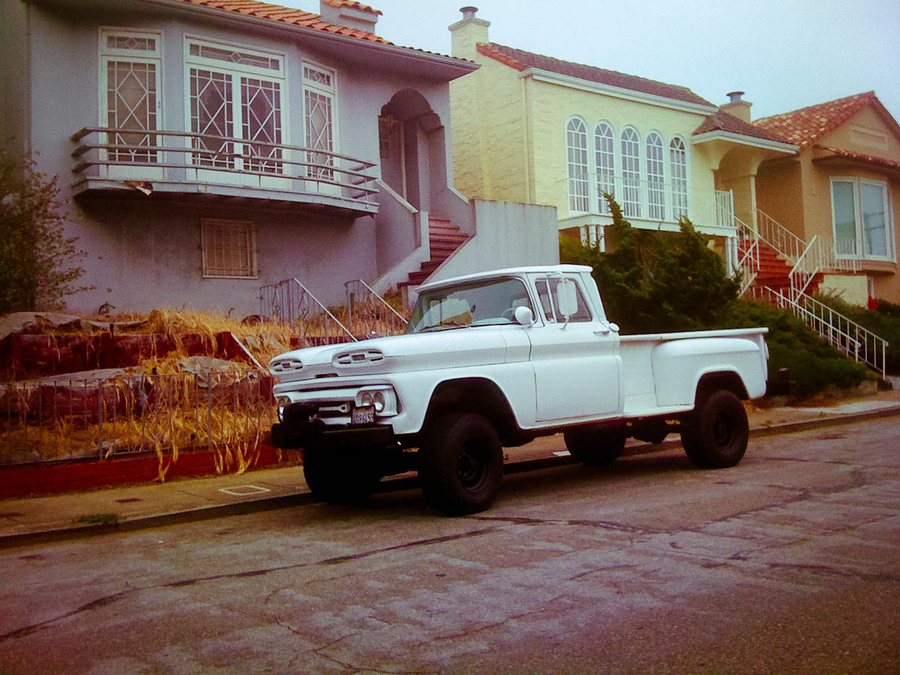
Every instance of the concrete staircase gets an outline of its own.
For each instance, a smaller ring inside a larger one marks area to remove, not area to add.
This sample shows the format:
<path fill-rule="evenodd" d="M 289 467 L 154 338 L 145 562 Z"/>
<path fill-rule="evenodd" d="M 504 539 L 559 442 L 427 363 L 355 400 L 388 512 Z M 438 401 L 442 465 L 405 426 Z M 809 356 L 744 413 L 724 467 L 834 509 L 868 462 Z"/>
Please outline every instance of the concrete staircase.
<path fill-rule="evenodd" d="M 407 280 L 398 284 L 401 288 L 417 286 L 421 284 L 452 254 L 469 239 L 469 235 L 461 232 L 459 227 L 452 225 L 448 219 L 429 217 L 429 233 L 430 259 L 420 265 L 420 269 L 409 274 Z"/>
<path fill-rule="evenodd" d="M 790 275 L 792 264 L 786 260 L 785 256 L 763 242 L 758 240 L 757 247 L 758 268 L 752 286 L 761 289 L 767 287 L 782 293 L 789 294 L 792 286 Z M 806 292 L 808 295 L 814 295 L 823 279 L 822 273 L 817 273 L 813 278 Z M 742 239 L 739 245 L 739 251 L 742 253 L 749 248 L 750 244 L 747 240 Z"/>

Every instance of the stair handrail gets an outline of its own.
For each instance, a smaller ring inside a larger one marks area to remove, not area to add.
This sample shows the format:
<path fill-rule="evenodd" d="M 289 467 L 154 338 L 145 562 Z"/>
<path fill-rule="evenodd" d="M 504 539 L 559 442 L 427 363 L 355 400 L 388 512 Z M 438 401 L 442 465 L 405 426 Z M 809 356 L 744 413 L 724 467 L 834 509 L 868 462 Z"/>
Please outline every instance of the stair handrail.
<path fill-rule="evenodd" d="M 756 218 L 759 238 L 771 248 L 794 264 L 807 249 L 808 245 L 806 241 L 789 230 L 776 220 L 760 209 L 756 208 Z"/>
<path fill-rule="evenodd" d="M 363 322 L 364 329 L 372 328 L 372 330 L 365 330 L 362 334 L 366 337 L 370 337 L 374 334 L 397 334 L 403 330 L 397 330 L 397 324 L 405 328 L 408 320 L 390 305 L 387 301 L 362 279 L 358 279 L 345 282 L 345 289 L 347 300 L 348 323 L 351 331 L 354 330 L 354 321 L 359 312 L 355 310 L 362 304 L 369 303 L 373 308 L 373 322 L 368 326 Z M 359 300 L 360 296 L 365 297 L 363 301 Z M 388 327 L 387 331 L 379 330 Z M 359 330 L 355 334 L 359 335 Z"/>
<path fill-rule="evenodd" d="M 294 326 L 305 340 L 310 325 L 317 320 L 316 307 L 324 318 L 322 322 L 325 343 L 329 345 L 333 341 L 346 341 L 330 334 L 329 321 L 336 325 L 343 334 L 353 342 L 358 341 L 351 331 L 311 292 L 296 278 L 289 278 L 276 283 L 264 286 L 260 288 L 261 314 L 276 320 L 283 324 Z"/>
<path fill-rule="evenodd" d="M 765 286 L 770 299 L 775 306 L 788 309 L 839 351 L 858 362 L 862 362 L 885 377 L 886 373 L 886 361 L 888 342 L 860 325 L 831 307 L 804 293 L 789 296 Z"/>
<path fill-rule="evenodd" d="M 822 269 L 825 256 L 823 249 L 822 242 L 815 234 L 802 253 L 797 259 L 789 273 L 793 297 L 800 297 L 806 293 L 814 278 Z"/>

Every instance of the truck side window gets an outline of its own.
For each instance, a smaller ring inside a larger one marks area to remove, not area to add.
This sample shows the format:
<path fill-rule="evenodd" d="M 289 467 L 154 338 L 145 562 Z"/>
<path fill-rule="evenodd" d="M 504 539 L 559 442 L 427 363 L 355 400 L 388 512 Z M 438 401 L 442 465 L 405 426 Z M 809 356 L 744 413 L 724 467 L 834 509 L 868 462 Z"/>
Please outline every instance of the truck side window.
<path fill-rule="evenodd" d="M 555 297 L 557 287 L 560 281 L 557 277 L 547 279 L 538 279 L 535 284 L 541 306 L 545 319 L 549 322 L 562 322 L 566 319 L 560 314 L 556 305 Z M 569 322 L 587 322 L 593 320 L 579 285 L 576 281 L 577 312 L 569 318 Z"/>

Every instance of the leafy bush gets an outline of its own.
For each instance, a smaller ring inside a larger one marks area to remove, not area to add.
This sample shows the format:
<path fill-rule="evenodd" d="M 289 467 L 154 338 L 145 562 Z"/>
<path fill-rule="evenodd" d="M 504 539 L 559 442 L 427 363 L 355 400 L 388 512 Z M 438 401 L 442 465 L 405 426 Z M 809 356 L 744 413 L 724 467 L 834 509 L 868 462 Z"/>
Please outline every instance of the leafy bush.
<path fill-rule="evenodd" d="M 886 353 L 886 371 L 894 376 L 900 374 L 900 306 L 896 305 L 884 300 L 877 300 L 878 309 L 872 310 L 847 303 L 832 297 L 820 297 L 818 299 L 865 328 L 888 342 Z"/>
<path fill-rule="evenodd" d="M 687 218 L 681 219 L 679 233 L 635 229 L 623 216 L 619 205 L 607 194 L 607 199 L 613 214 L 612 237 L 616 242 L 615 251 L 606 253 L 563 238 L 559 258 L 564 262 L 587 264 L 593 268 L 593 275 L 601 290 L 608 316 L 620 325 L 623 334 L 701 329 L 717 322 L 737 296 L 739 284 L 726 275 L 722 259 L 708 247 L 709 238 L 697 232 Z"/>
<path fill-rule="evenodd" d="M 607 196 L 615 223 L 609 229 L 616 248 L 614 252 L 606 253 L 567 238 L 560 239 L 560 258 L 562 262 L 590 265 L 601 291 L 608 316 L 619 324 L 623 334 L 717 328 L 747 328 L 765 326 L 769 328 L 767 339 L 770 354 L 768 378 L 770 382 L 776 381 L 780 370 L 786 368 L 795 386 L 794 393 L 803 397 L 824 390 L 827 386 L 856 387 L 869 376 L 866 367 L 845 358 L 790 312 L 758 303 L 737 301 L 738 281 L 727 277 L 721 258 L 707 246 L 708 238 L 698 233 L 685 218 L 677 234 L 634 229 L 623 217 L 619 205 Z"/>
<path fill-rule="evenodd" d="M 868 371 L 864 366 L 844 357 L 801 321 L 788 311 L 753 302 L 737 301 L 730 307 L 725 317 L 716 327 L 723 328 L 746 328 L 762 326 L 768 327 L 767 343 L 769 348 L 768 377 L 770 382 L 776 382 L 780 369 L 788 369 L 791 380 L 795 383 L 794 393 L 800 396 L 807 396 L 821 391 L 830 385 L 846 388 L 859 386 L 868 376 Z"/>
<path fill-rule="evenodd" d="M 27 311 L 58 308 L 64 296 L 84 289 L 73 289 L 71 285 L 84 274 L 84 270 L 70 264 L 84 253 L 76 248 L 77 238 L 66 238 L 64 231 L 64 208 L 55 179 L 37 172 L 33 161 L 29 159 L 16 163 L 0 152 L 0 315 L 17 311 Z"/>

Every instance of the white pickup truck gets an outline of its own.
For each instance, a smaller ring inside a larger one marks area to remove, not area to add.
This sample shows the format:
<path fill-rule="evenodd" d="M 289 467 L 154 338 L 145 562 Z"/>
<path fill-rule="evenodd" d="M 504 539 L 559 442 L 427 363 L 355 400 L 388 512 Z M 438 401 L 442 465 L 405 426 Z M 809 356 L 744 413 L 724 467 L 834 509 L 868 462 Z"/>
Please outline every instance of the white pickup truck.
<path fill-rule="evenodd" d="M 697 466 L 713 468 L 732 467 L 743 458 L 748 439 L 748 421 L 742 401 L 765 394 L 767 366 L 766 328 L 620 336 L 618 326 L 608 320 L 589 266 L 559 265 L 499 270 L 423 285 L 406 334 L 351 343 L 295 350 L 275 357 L 270 364 L 279 419 L 272 429 L 273 445 L 303 450 L 305 479 L 314 496 L 331 503 L 358 501 L 369 496 L 383 476 L 416 470 L 426 500 L 444 514 L 459 515 L 488 509 L 498 493 L 503 471 L 503 448 L 522 445 L 541 435 L 562 433 L 572 457 L 593 465 L 614 461 L 630 437 L 657 443 L 673 432 L 680 433 L 685 452 Z"/>

